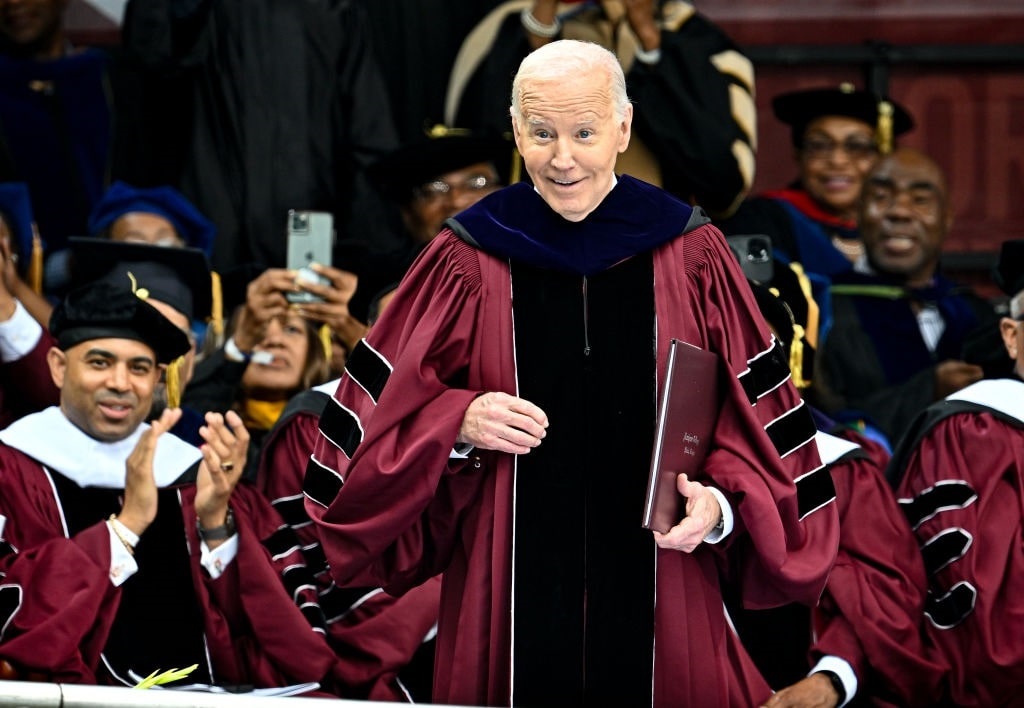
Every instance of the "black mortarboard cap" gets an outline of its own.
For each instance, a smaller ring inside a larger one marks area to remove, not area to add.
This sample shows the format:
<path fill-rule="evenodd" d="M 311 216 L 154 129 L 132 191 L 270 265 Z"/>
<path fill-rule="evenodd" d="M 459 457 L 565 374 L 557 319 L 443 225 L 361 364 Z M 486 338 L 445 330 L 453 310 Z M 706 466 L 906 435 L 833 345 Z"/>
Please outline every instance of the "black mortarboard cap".
<path fill-rule="evenodd" d="M 772 108 L 777 119 L 792 127 L 792 145 L 799 147 L 802 143 L 807 126 L 816 119 L 826 116 L 843 116 L 860 120 L 874 128 L 878 134 L 878 139 L 883 153 L 888 152 L 893 138 L 910 130 L 914 125 L 913 119 L 903 107 L 891 100 L 867 91 L 855 89 L 851 84 L 844 84 L 838 87 L 817 88 L 792 92 L 776 96 L 772 101 Z"/>
<path fill-rule="evenodd" d="M 1011 298 L 1024 290 L 1024 239 L 1012 239 L 1003 242 L 998 260 L 993 270 L 993 278 L 998 287 Z"/>
<path fill-rule="evenodd" d="M 187 247 L 198 248 L 207 254 L 211 252 L 216 229 L 213 223 L 200 212 L 185 196 L 170 186 L 136 187 L 123 182 L 114 182 L 91 211 L 87 226 L 91 235 L 98 235 L 124 214 L 132 212 L 154 213 L 169 220 Z"/>
<path fill-rule="evenodd" d="M 200 249 L 158 246 L 149 244 L 119 242 L 106 239 L 71 237 L 68 242 L 72 252 L 71 273 L 73 288 L 92 281 L 106 281 L 143 297 L 151 297 L 170 306 L 192 320 L 207 320 L 211 315 L 213 298 L 211 272 L 207 257 Z"/>
<path fill-rule="evenodd" d="M 368 171 L 369 178 L 383 194 L 394 201 L 401 203 L 409 199 L 415 188 L 441 175 L 481 162 L 489 162 L 494 165 L 501 180 L 506 184 L 512 181 L 513 161 L 516 157 L 512 137 L 496 134 L 481 134 L 466 130 L 435 126 L 424 137 L 406 144 L 372 164 Z"/>
<path fill-rule="evenodd" d="M 111 338 L 130 339 L 142 342 L 152 348 L 158 363 L 167 364 L 191 350 L 191 344 L 186 334 L 157 310 L 129 290 L 109 282 L 95 282 L 73 290 L 54 309 L 49 324 L 50 332 L 56 339 L 60 348 L 65 350 L 88 340 Z"/>

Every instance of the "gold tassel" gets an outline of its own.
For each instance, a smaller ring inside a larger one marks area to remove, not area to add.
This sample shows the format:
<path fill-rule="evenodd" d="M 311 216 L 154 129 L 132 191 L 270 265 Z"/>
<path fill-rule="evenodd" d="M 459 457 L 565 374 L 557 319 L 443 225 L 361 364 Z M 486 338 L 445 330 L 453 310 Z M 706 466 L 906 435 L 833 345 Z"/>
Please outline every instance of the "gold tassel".
<path fill-rule="evenodd" d="M 165 385 L 167 402 L 167 406 L 171 408 L 176 408 L 180 406 L 181 396 L 181 375 L 180 368 L 183 364 L 184 360 L 184 356 L 180 356 L 168 364 L 165 371 Z"/>
<path fill-rule="evenodd" d="M 29 287 L 37 294 L 42 295 L 43 291 L 43 259 L 44 255 L 42 241 L 35 223 L 33 222 L 32 228 L 33 232 L 32 237 L 32 243 L 29 267 L 27 273 L 27 279 Z"/>
<path fill-rule="evenodd" d="M 892 152 L 893 146 L 893 119 L 894 109 L 892 104 L 888 101 L 883 100 L 878 103 L 877 140 L 879 151 L 882 155 L 886 155 Z"/>
<path fill-rule="evenodd" d="M 209 327 L 215 337 L 214 341 L 218 346 L 223 342 L 224 326 L 223 301 L 222 283 L 220 275 L 215 271 L 211 271 L 211 301 L 212 299 Z"/>
<path fill-rule="evenodd" d="M 809 344 L 817 350 L 819 327 L 820 311 L 818 305 L 813 296 L 811 285 L 810 281 L 800 263 L 794 262 L 790 264 L 791 270 L 795 273 L 802 292 L 807 304 L 807 320 L 805 337 Z"/>
<path fill-rule="evenodd" d="M 330 327 L 326 324 L 322 324 L 319 329 L 319 338 L 327 360 L 330 363 L 332 354 L 332 335 Z"/>
<path fill-rule="evenodd" d="M 805 333 L 804 328 L 795 322 L 793 324 L 793 340 L 790 344 L 790 356 L 789 365 L 792 377 L 793 384 L 799 389 L 805 389 L 810 386 L 811 382 L 803 378 L 803 361 L 804 349 L 803 345 Z"/>
<path fill-rule="evenodd" d="M 521 156 L 517 148 L 513 146 L 512 151 L 512 161 L 510 171 L 509 184 L 515 184 L 521 181 L 521 175 L 522 163 Z"/>

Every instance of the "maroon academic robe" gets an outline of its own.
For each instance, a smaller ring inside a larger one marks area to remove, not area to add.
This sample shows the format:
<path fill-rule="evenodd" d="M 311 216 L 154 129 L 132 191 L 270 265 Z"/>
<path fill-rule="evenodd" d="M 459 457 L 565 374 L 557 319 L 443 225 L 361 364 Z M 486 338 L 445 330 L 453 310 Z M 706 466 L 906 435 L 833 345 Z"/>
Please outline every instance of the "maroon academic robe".
<path fill-rule="evenodd" d="M 434 577 L 400 597 L 389 596 L 378 587 L 340 588 L 333 582 L 323 556 L 315 526 L 311 523 L 303 504 L 302 483 L 306 464 L 318 436 L 319 411 L 310 409 L 298 410 L 292 414 L 286 410 L 263 444 L 256 486 L 293 529 L 301 541 L 304 554 L 315 576 L 320 605 L 325 612 L 327 639 L 345 663 L 348 677 L 372 700 L 403 701 L 408 698 L 395 680 L 401 669 L 410 662 L 437 621 L 441 582 L 440 577 Z M 329 393 L 321 393 L 321 404 L 331 397 Z"/>
<path fill-rule="evenodd" d="M 448 460 L 466 409 L 480 391 L 517 392 L 509 262 L 481 252 L 445 229 L 427 246 L 402 283 L 395 299 L 350 359 L 333 402 L 324 409 L 319 439 L 305 477 L 306 507 L 318 525 L 331 570 L 339 582 L 374 581 L 398 593 L 444 570 L 433 699 L 441 703 L 508 705 L 512 695 L 513 590 L 512 563 L 515 456 L 478 449 L 465 464 Z M 789 378 L 786 360 L 764 322 L 740 269 L 718 230 L 705 224 L 653 250 L 658 372 L 664 371 L 669 338 L 677 337 L 722 354 L 729 379 L 705 479 L 736 501 L 734 529 L 723 552 L 737 555 L 743 599 L 754 607 L 817 601 L 836 552 L 838 528 L 831 483 L 813 445 L 814 426 Z M 691 554 L 657 550 L 652 704 L 658 706 L 756 705 L 771 693 L 726 621 L 718 578 L 722 551 L 705 544 Z"/>
<path fill-rule="evenodd" d="M 818 442 L 822 457 L 830 462 L 840 520 L 839 552 L 821 601 L 813 614 L 816 641 L 811 647 L 811 665 L 827 654 L 846 660 L 859 678 L 858 697 L 869 697 L 874 705 L 891 703 L 904 706 L 932 706 L 938 697 L 943 666 L 932 659 L 925 642 L 922 625 L 926 589 L 924 568 L 915 538 L 883 473 L 888 455 L 880 445 L 847 430 L 846 436 L 862 447 L 854 452 L 846 452 L 832 462 L 830 448 L 842 449 L 842 441 L 838 445 Z"/>
<path fill-rule="evenodd" d="M 101 521 L 68 538 L 65 531 L 64 509 L 60 506 L 46 468 L 18 450 L 0 444 L 0 642 L 0 656 L 23 675 L 46 681 L 89 684 L 111 680 L 101 665 L 101 656 L 119 606 L 122 589 L 111 584 L 110 532 L 106 523 Z M 295 545 L 271 557 L 281 522 L 269 505 L 255 492 L 240 485 L 230 499 L 238 530 L 238 554 L 222 575 L 214 581 L 200 563 L 200 545 L 195 522 L 195 484 L 185 484 L 178 492 L 191 570 L 191 580 L 202 615 L 202 626 L 214 678 L 218 683 L 280 686 L 316 681 L 332 692 L 345 683 L 345 669 L 323 639 L 307 622 L 298 606 L 317 599 L 300 590 L 294 603 L 281 578 L 287 568 L 303 562 Z"/>
<path fill-rule="evenodd" d="M 56 342 L 44 327 L 39 340 L 29 353 L 15 361 L 0 363 L 0 430 L 18 418 L 59 403 L 59 391 L 53 381 L 47 361 L 47 352 Z"/>
<path fill-rule="evenodd" d="M 1024 520 L 1024 384 L 1020 380 L 1001 379 L 981 381 L 930 407 L 921 425 L 912 428 L 906 452 L 899 447 L 894 455 L 902 475 L 897 490 L 900 503 L 913 526 L 925 560 L 929 592 L 926 627 L 940 657 L 951 666 L 947 679 L 948 701 L 959 706 L 1020 705 L 1024 679 Z"/>

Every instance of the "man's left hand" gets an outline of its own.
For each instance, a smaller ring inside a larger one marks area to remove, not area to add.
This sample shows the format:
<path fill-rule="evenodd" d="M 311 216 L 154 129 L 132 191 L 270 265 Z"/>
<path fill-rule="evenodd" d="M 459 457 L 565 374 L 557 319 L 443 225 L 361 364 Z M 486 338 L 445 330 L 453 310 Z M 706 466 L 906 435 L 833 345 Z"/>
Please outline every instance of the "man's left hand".
<path fill-rule="evenodd" d="M 779 691 L 764 702 L 762 708 L 833 708 L 838 705 L 839 697 L 829 679 L 822 674 L 815 673 L 790 686 Z"/>
<path fill-rule="evenodd" d="M 209 412 L 205 416 L 206 424 L 199 429 L 205 443 L 200 447 L 203 457 L 196 480 L 197 490 L 195 502 L 196 512 L 201 526 L 206 529 L 217 528 L 225 523 L 231 494 L 240 479 L 246 463 L 250 435 L 236 412 L 230 411 L 225 415 Z"/>
<path fill-rule="evenodd" d="M 677 479 L 677 489 L 687 500 L 685 509 L 686 515 L 677 525 L 664 534 L 654 531 L 654 538 L 658 547 L 677 550 L 689 553 L 699 546 L 703 541 L 715 528 L 722 517 L 722 510 L 716 497 L 709 489 L 700 483 L 688 480 L 687 475 L 681 473 Z"/>

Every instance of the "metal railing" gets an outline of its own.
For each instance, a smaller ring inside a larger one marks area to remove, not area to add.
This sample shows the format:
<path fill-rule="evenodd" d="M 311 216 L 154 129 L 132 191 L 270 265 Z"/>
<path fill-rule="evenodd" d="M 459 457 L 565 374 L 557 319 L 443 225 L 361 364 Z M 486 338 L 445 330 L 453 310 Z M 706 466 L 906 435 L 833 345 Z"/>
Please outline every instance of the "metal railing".
<path fill-rule="evenodd" d="M 366 708 L 408 705 L 398 703 L 300 697 L 268 697 L 249 694 L 220 694 L 164 689 L 137 690 L 125 687 L 81 685 L 0 680 L 0 706 L 14 706 L 28 708 L 173 708 L 189 707 L 194 708 L 325 708 L 326 703 L 343 708 Z"/>

